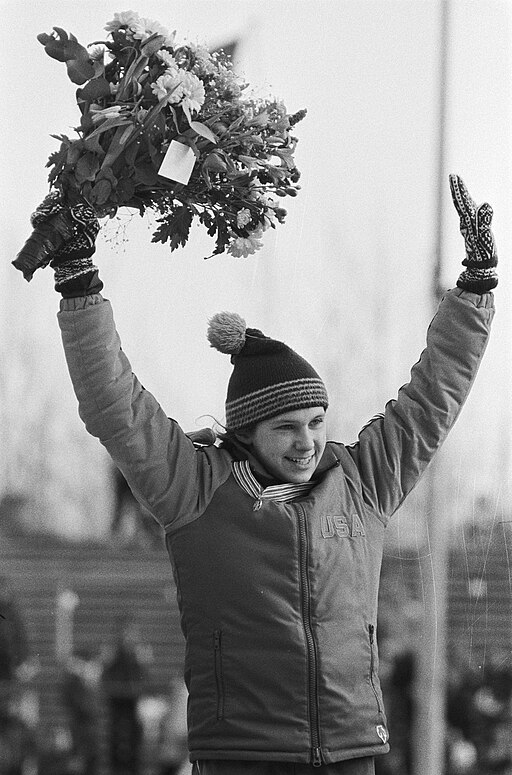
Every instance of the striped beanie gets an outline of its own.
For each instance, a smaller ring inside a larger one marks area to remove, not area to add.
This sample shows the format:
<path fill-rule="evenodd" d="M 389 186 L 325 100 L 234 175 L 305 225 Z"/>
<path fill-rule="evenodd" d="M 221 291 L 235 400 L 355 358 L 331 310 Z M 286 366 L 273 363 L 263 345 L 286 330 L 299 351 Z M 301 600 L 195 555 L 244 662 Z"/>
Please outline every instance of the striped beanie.
<path fill-rule="evenodd" d="M 234 368 L 229 381 L 226 402 L 226 428 L 235 430 L 288 411 L 312 407 L 328 407 L 328 397 L 324 383 L 310 364 L 284 343 L 268 337 L 257 329 L 247 328 L 244 320 L 236 313 L 221 312 L 215 315 L 209 322 L 207 337 L 211 346 L 223 353 L 231 355 L 231 362 Z"/>

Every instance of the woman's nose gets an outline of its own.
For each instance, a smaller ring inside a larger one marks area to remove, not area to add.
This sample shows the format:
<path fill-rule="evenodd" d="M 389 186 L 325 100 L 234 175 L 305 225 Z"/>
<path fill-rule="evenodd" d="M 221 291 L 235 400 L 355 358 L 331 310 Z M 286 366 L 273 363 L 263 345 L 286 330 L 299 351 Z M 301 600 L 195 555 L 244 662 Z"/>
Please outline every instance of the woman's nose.
<path fill-rule="evenodd" d="M 309 451 L 314 448 L 314 441 L 313 436 L 310 430 L 307 428 L 298 432 L 295 441 L 295 446 L 299 449 Z"/>

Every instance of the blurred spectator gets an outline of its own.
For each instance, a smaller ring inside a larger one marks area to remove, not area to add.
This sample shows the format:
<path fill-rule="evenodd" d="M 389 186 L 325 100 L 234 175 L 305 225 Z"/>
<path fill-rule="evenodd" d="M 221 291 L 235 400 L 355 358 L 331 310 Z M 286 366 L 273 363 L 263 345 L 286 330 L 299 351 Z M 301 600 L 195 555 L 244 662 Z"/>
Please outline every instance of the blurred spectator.
<path fill-rule="evenodd" d="M 13 593 L 6 578 L 0 576 L 0 771 L 1 775 L 22 775 L 26 763 L 35 753 L 35 740 L 31 730 L 19 713 L 19 679 L 24 676 L 24 668 L 29 666 L 29 645 L 26 630 Z"/>
<path fill-rule="evenodd" d="M 474 744 L 464 738 L 459 730 L 447 727 L 446 754 L 446 769 L 447 775 L 471 775 L 476 774 L 477 753 Z"/>
<path fill-rule="evenodd" d="M 475 721 L 473 707 L 473 698 L 480 682 L 480 673 L 469 666 L 462 668 L 459 661 L 453 659 L 448 663 L 447 678 L 447 691 L 446 714 L 449 727 L 459 731 L 466 740 L 471 741 L 475 733 Z"/>
<path fill-rule="evenodd" d="M 379 658 L 384 698 L 388 717 L 391 750 L 387 756 L 377 756 L 375 760 L 376 775 L 410 775 L 413 771 L 413 740 L 415 720 L 415 658 L 419 634 L 419 628 L 423 615 L 423 605 L 409 592 L 399 600 L 394 597 L 388 601 L 387 609 L 381 610 L 382 614 L 379 623 Z"/>
<path fill-rule="evenodd" d="M 447 713 L 448 729 L 448 775 L 512 775 L 512 670 L 509 653 L 486 655 L 479 670 L 452 665 L 449 674 Z"/>
<path fill-rule="evenodd" d="M 24 775 L 27 771 L 25 767 L 27 761 L 35 757 L 35 740 L 30 730 L 22 720 L 10 711 L 8 704 L 2 701 L 0 705 L 0 775 Z"/>
<path fill-rule="evenodd" d="M 72 771 L 78 775 L 98 775 L 100 762 L 99 758 L 100 716 L 101 707 L 100 688 L 101 665 L 94 651 L 89 648 L 78 648 L 66 664 L 63 678 L 62 689 L 63 700 L 67 712 L 71 741 Z"/>
<path fill-rule="evenodd" d="M 158 775 L 178 775 L 188 757 L 187 734 L 187 704 L 188 692 L 182 679 L 176 678 L 171 681 L 166 706 L 160 718 L 157 746 Z"/>
<path fill-rule="evenodd" d="M 0 576 L 0 682 L 9 681 L 15 679 L 17 669 L 29 659 L 29 647 L 27 633 L 13 593 L 7 580 Z"/>
<path fill-rule="evenodd" d="M 414 703 L 415 657 L 413 651 L 405 651 L 396 655 L 390 679 L 390 714 L 393 719 L 392 728 L 396 746 L 400 749 L 401 766 L 399 770 L 404 775 L 410 775 L 412 771 L 413 752 L 412 747 L 414 716 Z"/>
<path fill-rule="evenodd" d="M 389 755 L 375 758 L 375 765 L 376 775 L 411 775 L 412 771 L 414 708 L 414 654 L 412 650 L 403 648 L 388 656 L 389 664 L 383 672 L 383 689 L 387 711 L 389 727 L 391 749 Z M 383 647 L 383 658 L 387 652 Z"/>
<path fill-rule="evenodd" d="M 142 728 L 137 709 L 138 701 L 144 692 L 147 679 L 147 673 L 138 645 L 137 629 L 131 617 L 124 617 L 119 621 L 115 651 L 106 664 L 102 676 L 107 708 L 111 775 L 139 775 L 142 741 Z"/>

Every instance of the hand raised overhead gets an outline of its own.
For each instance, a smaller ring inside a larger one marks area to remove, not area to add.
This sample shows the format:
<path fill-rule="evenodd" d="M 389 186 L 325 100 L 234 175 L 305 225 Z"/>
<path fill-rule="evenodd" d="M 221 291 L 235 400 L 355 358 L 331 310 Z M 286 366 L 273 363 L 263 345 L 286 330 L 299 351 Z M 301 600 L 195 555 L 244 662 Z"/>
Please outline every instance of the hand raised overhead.
<path fill-rule="evenodd" d="M 493 209 L 487 202 L 477 206 L 471 197 L 464 182 L 458 175 L 452 174 L 449 179 L 453 202 L 460 218 L 460 230 L 465 242 L 466 252 L 466 258 L 462 263 L 467 269 L 458 277 L 457 286 L 465 290 L 477 293 L 482 293 L 492 290 L 498 283 L 496 268 L 498 259 L 494 237 L 491 228 Z"/>

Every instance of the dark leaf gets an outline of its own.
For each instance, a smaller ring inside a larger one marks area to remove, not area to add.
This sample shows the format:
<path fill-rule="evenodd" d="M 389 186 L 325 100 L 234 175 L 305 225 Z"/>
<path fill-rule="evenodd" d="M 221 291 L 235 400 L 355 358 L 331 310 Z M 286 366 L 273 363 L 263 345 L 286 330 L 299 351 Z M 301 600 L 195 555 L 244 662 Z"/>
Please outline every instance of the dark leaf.
<path fill-rule="evenodd" d="M 139 164 L 136 166 L 135 173 L 136 177 L 134 182 L 147 186 L 152 186 L 156 184 L 158 180 L 158 175 L 155 167 L 149 162 L 145 164 Z"/>
<path fill-rule="evenodd" d="M 80 128 L 83 134 L 85 135 L 93 131 L 95 127 L 91 117 L 91 115 L 87 109 L 88 103 L 81 101 L 77 101 L 77 103 L 81 112 L 80 124 Z"/>
<path fill-rule="evenodd" d="M 49 167 L 53 166 L 53 167 L 48 176 L 48 181 L 51 185 L 58 179 L 65 167 L 66 163 L 67 149 L 63 147 L 61 150 L 50 155 L 46 166 Z"/>
<path fill-rule="evenodd" d="M 239 171 L 235 165 L 230 155 L 222 151 L 218 151 L 219 155 L 221 155 L 227 165 L 228 171 L 231 175 L 235 175 L 239 174 Z"/>
<path fill-rule="evenodd" d="M 102 179 L 95 184 L 92 189 L 90 195 L 91 202 L 98 205 L 102 205 L 106 203 L 110 196 L 112 191 L 112 186 L 110 182 L 106 179 Z"/>
<path fill-rule="evenodd" d="M 119 179 L 116 190 L 118 197 L 118 201 L 121 203 L 125 203 L 131 200 L 135 193 L 135 185 L 133 179 L 126 177 L 122 177 L 124 178 Z"/>
<path fill-rule="evenodd" d="M 46 53 L 52 58 L 62 62 L 66 62 L 66 55 L 64 51 L 63 43 L 56 40 L 55 36 L 44 33 L 37 34 L 37 39 L 45 48 Z"/>
<path fill-rule="evenodd" d="M 79 44 L 75 36 L 71 33 L 68 35 L 65 30 L 59 27 L 53 27 L 55 35 L 52 35 L 54 48 L 55 47 L 59 48 L 67 60 L 75 60 L 89 61 L 90 58 L 86 48 Z"/>
<path fill-rule="evenodd" d="M 199 216 L 200 221 L 207 229 L 208 235 L 213 237 L 216 234 L 217 228 L 215 220 L 207 211 L 203 211 Z"/>
<path fill-rule="evenodd" d="M 66 162 L 70 165 L 75 165 L 80 157 L 83 151 L 83 146 L 81 141 L 75 141 L 70 144 L 68 148 Z"/>
<path fill-rule="evenodd" d="M 60 134 L 62 135 L 51 134 L 50 136 L 68 145 L 72 142 L 68 136 Z"/>
<path fill-rule="evenodd" d="M 158 113 L 154 118 L 151 126 L 148 133 L 152 137 L 165 134 L 166 124 L 165 118 L 162 113 Z"/>
<path fill-rule="evenodd" d="M 286 178 L 286 171 L 280 167 L 276 167 L 272 165 L 266 165 L 266 171 L 275 184 L 279 183 Z"/>
<path fill-rule="evenodd" d="M 99 77 L 97 78 L 93 78 L 82 88 L 77 90 L 77 97 L 78 99 L 90 102 L 94 102 L 102 97 L 110 95 L 110 88 L 109 83 L 104 77 Z"/>
<path fill-rule="evenodd" d="M 146 136 L 146 145 L 148 153 L 152 163 L 156 167 L 160 167 L 161 162 L 163 157 L 160 148 L 160 142 L 156 146 L 150 136 Z"/>
<path fill-rule="evenodd" d="M 125 201 L 123 206 L 136 209 L 138 210 L 140 216 L 144 215 L 146 210 L 146 206 L 144 202 L 139 197 L 135 196 L 129 201 Z"/>
<path fill-rule="evenodd" d="M 234 187 L 241 193 L 244 189 L 248 194 L 248 188 L 250 184 L 251 178 L 246 172 L 238 172 L 237 174 L 231 177 L 231 182 Z"/>
<path fill-rule="evenodd" d="M 42 33 L 37 36 L 38 41 L 44 46 L 47 54 L 51 57 L 59 61 L 66 62 L 69 78 L 75 83 L 79 85 L 94 77 L 94 67 L 86 48 L 80 45 L 77 40 L 73 35 L 68 35 L 62 28 L 53 27 L 54 33 L 50 35 Z"/>
<path fill-rule="evenodd" d="M 283 163 L 289 170 L 293 170 L 295 168 L 295 164 L 292 151 L 282 150 L 284 149 L 282 149 L 272 151 L 277 156 L 281 158 Z"/>
<path fill-rule="evenodd" d="M 224 160 L 218 154 L 214 152 L 207 156 L 203 163 L 203 167 L 214 172 L 227 172 L 227 166 Z"/>
<path fill-rule="evenodd" d="M 153 234 L 152 242 L 160 242 L 164 243 L 169 241 L 171 251 L 177 249 L 180 245 L 184 247 L 188 239 L 190 228 L 192 222 L 193 214 L 186 205 L 179 207 L 170 215 L 159 221 L 160 225 Z"/>
<path fill-rule="evenodd" d="M 99 137 L 97 136 L 92 137 L 89 135 L 83 139 L 83 146 L 86 150 L 91 151 L 101 156 L 105 153 L 99 141 Z"/>
<path fill-rule="evenodd" d="M 140 141 L 135 141 L 128 144 L 125 150 L 124 155 L 124 162 L 128 168 L 134 166 L 135 159 L 140 149 Z"/>
<path fill-rule="evenodd" d="M 105 168 L 101 169 L 96 179 L 100 180 L 104 179 L 109 181 L 112 185 L 112 187 L 115 187 L 117 183 L 117 179 L 110 167 Z"/>
<path fill-rule="evenodd" d="M 81 192 L 84 198 L 88 200 L 88 201 L 92 201 L 90 199 L 92 189 L 92 185 L 90 181 L 87 181 L 81 188 Z"/>
<path fill-rule="evenodd" d="M 217 235 L 216 246 L 212 256 L 218 255 L 224 252 L 227 245 L 229 241 L 229 236 L 227 227 L 223 219 L 218 215 L 215 216 L 217 231 Z"/>
<path fill-rule="evenodd" d="M 66 148 L 61 148 L 60 150 L 51 153 L 46 164 L 46 167 L 50 167 L 54 165 L 59 165 L 65 163 L 67 152 Z"/>
<path fill-rule="evenodd" d="M 66 61 L 68 76 L 72 82 L 78 85 L 81 85 L 85 83 L 90 79 L 94 77 L 95 73 L 93 65 L 91 60 L 86 61 L 75 59 Z"/>
<path fill-rule="evenodd" d="M 88 180 L 93 181 L 99 169 L 100 164 L 98 156 L 92 152 L 86 152 L 77 161 L 75 169 L 75 174 L 78 182 L 82 183 Z"/>

